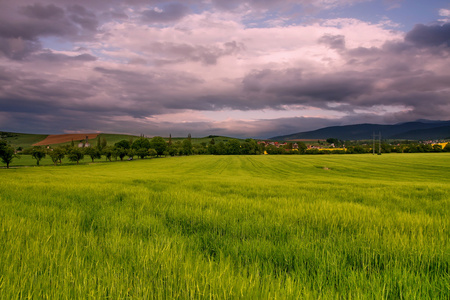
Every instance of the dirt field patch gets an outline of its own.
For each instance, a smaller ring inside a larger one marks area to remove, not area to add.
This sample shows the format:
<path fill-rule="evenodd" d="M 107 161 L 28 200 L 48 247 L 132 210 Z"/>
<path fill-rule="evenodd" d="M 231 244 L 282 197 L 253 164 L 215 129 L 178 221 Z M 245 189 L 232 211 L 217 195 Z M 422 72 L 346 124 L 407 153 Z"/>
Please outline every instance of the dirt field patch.
<path fill-rule="evenodd" d="M 47 136 L 45 139 L 37 143 L 33 144 L 33 146 L 37 146 L 48 145 L 56 144 L 74 141 L 77 144 L 80 140 L 84 140 L 88 135 L 88 139 L 91 140 L 95 139 L 95 138 L 100 134 L 97 133 L 93 134 L 71 134 L 51 135 Z"/>

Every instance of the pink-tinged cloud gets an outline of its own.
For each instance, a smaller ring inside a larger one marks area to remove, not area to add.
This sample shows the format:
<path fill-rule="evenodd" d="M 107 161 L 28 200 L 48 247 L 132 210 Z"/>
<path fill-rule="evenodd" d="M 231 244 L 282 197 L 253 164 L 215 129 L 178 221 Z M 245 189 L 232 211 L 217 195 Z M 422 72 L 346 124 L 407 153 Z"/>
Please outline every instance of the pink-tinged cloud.
<path fill-rule="evenodd" d="M 322 126 L 372 121 L 393 123 L 423 118 L 448 120 L 450 92 L 450 28 L 448 23 L 419 24 L 407 31 L 394 30 L 385 17 L 376 23 L 357 18 L 320 18 L 319 14 L 334 9 L 345 9 L 366 1 L 169 1 L 80 1 L 75 4 L 71 1 L 24 1 L 6 1 L 0 14 L 0 123 L 1 130 L 55 133 L 74 131 L 99 131 L 153 135 L 220 134 L 243 137 L 263 137 L 314 129 Z M 402 8 L 407 4 L 396 2 L 387 6 L 398 6 Z M 302 22 L 308 13 L 318 15 Z M 440 16 L 445 16 L 447 10 L 440 8 Z"/>

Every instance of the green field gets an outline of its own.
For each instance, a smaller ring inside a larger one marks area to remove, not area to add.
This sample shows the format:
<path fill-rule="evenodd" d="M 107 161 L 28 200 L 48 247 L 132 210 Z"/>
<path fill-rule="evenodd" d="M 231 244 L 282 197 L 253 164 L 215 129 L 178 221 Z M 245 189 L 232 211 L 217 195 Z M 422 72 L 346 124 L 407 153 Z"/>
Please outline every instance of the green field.
<path fill-rule="evenodd" d="M 25 148 L 29 148 L 33 147 L 33 144 L 37 143 L 45 139 L 49 135 L 37 134 L 14 133 L 8 132 L 1 133 L 4 139 L 15 149 L 19 147 Z M 100 139 L 106 138 L 107 145 L 112 146 L 116 143 L 122 140 L 135 140 L 139 138 L 139 136 L 131 135 L 119 134 L 115 134 L 101 133 L 95 139 L 91 139 L 90 142 L 93 145 L 97 145 L 97 138 L 100 137 Z M 192 143 L 195 144 L 205 143 L 207 144 L 211 141 L 211 137 L 202 137 L 198 138 L 192 138 Z M 232 138 L 221 136 L 214 136 L 215 142 L 226 142 L 234 138 Z M 172 137 L 173 144 L 178 141 L 182 142 L 182 141 L 188 137 Z M 57 146 L 70 145 L 71 141 L 58 144 L 54 144 L 51 146 Z M 79 140 L 74 140 L 74 144 L 78 144 Z M 168 137 L 163 137 L 167 140 L 168 140 Z"/>
<path fill-rule="evenodd" d="M 5 133 L 0 132 L 1 133 L 3 138 L 15 149 L 19 147 L 26 148 L 32 147 L 32 145 L 41 141 L 45 139 L 48 135 L 36 134 L 14 133 Z"/>
<path fill-rule="evenodd" d="M 450 299 L 450 153 L 432 154 L 351 155 L 327 156 L 192 156 L 129 161 L 124 162 L 0 169 L 0 294 L 2 299 L 277 299 Z"/>

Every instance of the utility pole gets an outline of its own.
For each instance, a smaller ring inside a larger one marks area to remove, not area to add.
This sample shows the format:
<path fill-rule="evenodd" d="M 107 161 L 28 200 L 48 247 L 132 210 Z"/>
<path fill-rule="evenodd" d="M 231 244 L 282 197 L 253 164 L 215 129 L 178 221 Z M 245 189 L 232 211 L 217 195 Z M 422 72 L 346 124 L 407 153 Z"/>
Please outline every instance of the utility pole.
<path fill-rule="evenodd" d="M 374 131 L 373 133 L 373 155 L 375 155 L 375 139 L 378 138 L 378 155 L 381 155 L 381 132 L 380 132 L 377 134 L 376 135 Z"/>

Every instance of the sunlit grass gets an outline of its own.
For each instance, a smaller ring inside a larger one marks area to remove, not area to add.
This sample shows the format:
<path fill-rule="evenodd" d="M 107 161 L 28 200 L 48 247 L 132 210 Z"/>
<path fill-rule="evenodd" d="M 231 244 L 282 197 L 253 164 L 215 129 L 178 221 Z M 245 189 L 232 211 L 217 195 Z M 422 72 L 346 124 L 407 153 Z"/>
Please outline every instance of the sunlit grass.
<path fill-rule="evenodd" d="M 112 298 L 157 298 L 161 299 L 212 298 L 270 299 L 297 298 L 442 299 L 450 298 L 449 264 L 450 260 L 450 154 L 441 154 L 314 156 L 192 156 L 114 163 L 0 170 L 0 298 Z"/>

